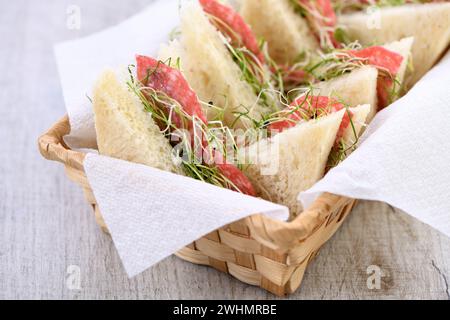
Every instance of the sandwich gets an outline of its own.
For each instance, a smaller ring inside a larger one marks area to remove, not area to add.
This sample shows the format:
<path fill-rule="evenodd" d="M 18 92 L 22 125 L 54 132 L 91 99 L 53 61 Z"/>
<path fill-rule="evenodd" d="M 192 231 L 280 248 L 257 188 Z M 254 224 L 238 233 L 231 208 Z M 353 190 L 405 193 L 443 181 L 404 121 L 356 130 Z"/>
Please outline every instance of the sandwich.
<path fill-rule="evenodd" d="M 345 111 L 341 111 L 319 119 L 306 122 L 288 129 L 271 138 L 264 139 L 243 150 L 240 156 L 246 159 L 245 173 L 256 188 L 256 194 L 264 199 L 287 206 L 290 211 L 291 220 L 303 210 L 297 200 L 299 192 L 307 190 L 323 177 L 331 150 L 334 145 Z"/>
<path fill-rule="evenodd" d="M 179 71 L 155 59 L 144 56 L 137 56 L 136 73 L 130 69 L 128 77 L 110 70 L 103 73 L 94 88 L 93 105 L 98 146 L 100 154 L 149 166 L 174 173 L 183 175 L 249 195 L 255 195 L 252 184 L 237 166 L 227 161 L 224 146 L 210 143 L 215 140 L 213 135 L 222 128 L 216 125 L 212 128 L 202 110 L 200 100 Z"/>
<path fill-rule="evenodd" d="M 405 37 L 414 37 L 414 44 L 412 50 L 412 59 L 414 67 L 413 73 L 406 80 L 406 84 L 408 88 L 416 83 L 437 61 L 446 50 L 450 44 L 450 3 L 446 2 L 440 2 L 436 3 L 416 4 L 406 4 L 398 6 L 383 6 L 374 13 L 363 11 L 359 11 L 347 13 L 346 10 L 338 19 L 339 25 L 341 25 L 349 41 L 353 41 L 357 40 L 364 45 L 369 45 L 385 43 L 399 40 Z M 392 3 L 400 1 L 389 1 Z M 363 8 L 368 5 L 364 3 Z M 382 1 L 376 1 L 377 4 Z M 402 4 L 407 1 L 401 1 Z"/>
<path fill-rule="evenodd" d="M 162 134 L 160 129 L 154 121 L 151 113 L 146 112 L 141 101 L 138 96 L 133 94 L 126 85 L 124 80 L 112 70 L 106 70 L 99 78 L 93 90 L 93 105 L 98 149 L 100 154 L 132 162 L 149 166 L 177 174 L 183 173 L 180 163 L 172 156 L 172 148 L 168 139 Z"/>
<path fill-rule="evenodd" d="M 179 68 L 202 101 L 211 101 L 215 108 L 205 106 L 204 111 L 209 120 L 219 120 L 230 127 L 246 129 L 252 126 L 252 121 L 259 121 L 263 115 L 276 110 L 278 102 L 274 94 L 275 89 L 272 83 L 272 76 L 263 50 L 249 27 L 242 18 L 232 7 L 224 5 L 214 0 L 200 0 L 199 3 L 189 3 L 181 8 L 181 23 L 179 36 L 168 44 L 161 47 L 158 60 L 177 62 Z"/>
<path fill-rule="evenodd" d="M 369 65 L 364 65 L 330 80 L 318 82 L 295 90 L 299 95 L 284 109 L 267 116 L 264 123 L 270 135 L 240 150 L 240 160 L 248 165 L 243 166 L 244 172 L 253 184 L 257 195 L 267 200 L 286 205 L 290 209 L 291 219 L 301 213 L 304 208 L 297 201 L 298 194 L 310 188 L 323 177 L 328 170 L 343 161 L 357 146 L 359 138 L 377 105 L 377 91 L 379 72 L 377 68 Z"/>
<path fill-rule="evenodd" d="M 298 57 L 306 53 L 313 53 L 318 49 L 326 50 L 330 49 L 339 48 L 341 39 L 340 31 L 337 25 L 337 17 L 333 7 L 333 3 L 329 0 L 240 0 L 240 11 L 245 19 L 250 24 L 257 35 L 266 39 L 269 45 L 271 56 L 280 64 L 286 64 L 290 65 L 296 62 Z"/>
<path fill-rule="evenodd" d="M 335 49 L 309 58 L 302 62 L 296 64 L 293 69 L 303 72 L 304 76 L 300 81 L 306 83 L 310 82 L 314 86 L 321 87 L 334 80 L 340 82 L 341 77 L 364 66 L 370 66 L 377 69 L 377 103 L 370 101 L 372 109 L 368 120 L 372 119 L 376 112 L 390 104 L 400 97 L 405 92 L 402 85 L 410 58 L 411 53 L 411 49 L 414 39 L 410 37 L 380 46 L 362 47 L 358 44 L 354 43 L 339 49 Z M 369 79 L 374 76 L 374 72 L 364 68 L 360 75 L 367 75 Z"/>
<path fill-rule="evenodd" d="M 373 56 L 380 54 L 396 60 L 396 65 L 391 65 L 391 69 L 386 69 L 384 65 L 375 65 L 380 69 L 379 76 L 379 103 L 381 108 L 386 106 L 403 94 L 401 85 L 410 59 L 410 52 L 413 38 L 399 38 L 386 45 L 382 46 L 385 50 L 381 50 L 379 46 L 364 47 L 356 43 L 342 43 L 345 39 L 338 25 L 332 1 L 327 0 L 315 1 L 304 0 L 282 1 L 262 0 L 264 1 L 242 0 L 240 4 L 240 11 L 245 19 L 252 27 L 256 34 L 266 39 L 272 56 L 278 64 L 277 72 L 283 73 L 284 85 L 289 90 L 309 82 L 315 82 L 323 80 L 323 75 L 318 75 L 315 69 L 318 63 L 323 63 L 330 59 L 334 61 L 327 66 L 347 72 L 351 64 L 353 70 L 357 59 L 369 63 Z M 341 66 L 337 66 L 340 61 L 336 59 L 338 54 L 342 57 L 346 54 L 352 60 L 350 64 L 343 59 Z M 309 46 L 310 38 L 304 35 L 315 35 L 315 42 L 320 45 Z M 330 80 L 330 76 L 340 75 L 339 71 L 327 74 L 325 80 Z M 303 46 L 296 49 L 289 46 L 293 45 Z M 395 56 L 389 52 L 395 52 L 400 56 Z M 350 49 L 359 48 L 358 52 Z M 287 50 L 285 54 L 280 53 Z M 299 27 L 302 22 L 303 27 Z M 288 39 L 283 38 L 287 35 Z"/>
<path fill-rule="evenodd" d="M 450 44 L 450 3 L 446 1 L 427 1 L 423 0 L 405 1 L 358 0 L 322 0 L 318 1 L 308 0 L 241 0 L 240 7 L 241 12 L 258 36 L 264 37 L 268 42 L 271 54 L 279 64 L 293 66 L 304 54 L 313 54 L 319 49 L 325 51 L 342 48 L 346 44 L 357 41 L 364 46 L 380 45 L 411 37 L 415 39 L 412 51 L 412 59 L 414 66 L 414 70 L 405 80 L 405 87 L 409 88 L 417 82 L 437 61 Z M 311 39 L 311 35 L 315 35 L 316 45 Z"/>

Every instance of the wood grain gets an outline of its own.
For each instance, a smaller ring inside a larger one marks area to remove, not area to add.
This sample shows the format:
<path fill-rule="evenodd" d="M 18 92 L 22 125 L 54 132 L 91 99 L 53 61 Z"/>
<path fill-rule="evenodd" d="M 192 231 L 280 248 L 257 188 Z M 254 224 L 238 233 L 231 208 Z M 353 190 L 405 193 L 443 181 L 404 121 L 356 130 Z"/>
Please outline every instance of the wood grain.
<path fill-rule="evenodd" d="M 66 178 L 61 165 L 43 160 L 37 151 L 36 138 L 65 113 L 52 47 L 55 42 L 78 38 L 112 25 L 137 12 L 148 4 L 149 0 L 45 1 L 38 2 L 19 0 L 3 3 L 0 12 L 0 38 L 2 42 L 0 53 L 0 138 L 3 147 L 0 157 L 0 299 L 185 299 L 272 299 L 276 297 L 258 288 L 246 285 L 213 269 L 190 264 L 172 256 L 132 280 L 127 278 L 110 238 L 101 232 L 95 222 L 95 218 L 80 189 Z M 288 299 L 360 299 L 365 298 L 388 299 L 396 298 L 407 299 L 415 298 L 450 299 L 449 287 L 450 275 L 450 240 L 427 226 L 384 204 L 369 202 L 361 202 L 332 240 L 323 248 L 306 273 L 302 288 Z M 80 5 L 82 16 L 82 29 L 75 32 L 66 28 L 66 9 L 71 4 Z M 366 268 L 371 265 L 377 265 L 382 269 L 384 276 L 379 290 L 368 290 Z M 72 264 L 80 268 L 81 290 L 70 290 L 67 285 L 70 278 L 67 271 Z"/>

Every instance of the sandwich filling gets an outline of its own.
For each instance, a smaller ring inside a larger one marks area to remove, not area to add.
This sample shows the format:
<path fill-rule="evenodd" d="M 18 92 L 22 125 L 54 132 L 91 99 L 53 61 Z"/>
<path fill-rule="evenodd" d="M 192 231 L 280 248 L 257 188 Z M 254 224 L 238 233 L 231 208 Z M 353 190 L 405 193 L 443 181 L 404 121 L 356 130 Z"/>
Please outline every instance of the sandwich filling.
<path fill-rule="evenodd" d="M 305 17 L 319 42 L 322 48 L 338 48 L 340 45 L 338 40 L 336 39 L 335 35 L 337 23 L 337 18 L 331 0 L 293 0 L 297 7 L 300 14 Z"/>
<path fill-rule="evenodd" d="M 352 44 L 344 48 L 332 50 L 328 53 L 323 53 L 318 56 L 310 57 L 297 64 L 292 69 L 304 74 L 302 81 L 314 83 L 320 81 L 326 81 L 341 76 L 365 65 L 372 66 L 378 69 L 379 73 L 377 88 L 379 102 L 378 106 L 380 109 L 385 107 L 395 100 L 399 95 L 401 90 L 401 86 L 397 77 L 400 67 L 403 62 L 403 56 L 397 53 L 380 46 L 376 46 L 361 48 L 356 44 Z"/>

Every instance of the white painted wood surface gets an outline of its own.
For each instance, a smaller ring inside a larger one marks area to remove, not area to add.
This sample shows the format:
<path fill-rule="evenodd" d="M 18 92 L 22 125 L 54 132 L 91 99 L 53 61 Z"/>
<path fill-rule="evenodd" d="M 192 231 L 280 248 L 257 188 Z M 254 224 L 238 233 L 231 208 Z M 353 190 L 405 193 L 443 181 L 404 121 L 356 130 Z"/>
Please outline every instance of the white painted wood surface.
<path fill-rule="evenodd" d="M 270 299 L 275 297 L 260 289 L 245 285 L 234 279 L 209 268 L 196 266 L 171 257 L 134 279 L 127 278 L 110 238 L 97 229 L 90 207 L 85 203 L 81 190 L 66 178 L 62 166 L 46 161 L 40 157 L 36 145 L 37 136 L 65 113 L 52 47 L 55 42 L 81 37 L 114 24 L 137 12 L 151 1 L 145 0 L 112 0 L 34 1 L 17 0 L 1 2 L 0 17 L 0 139 L 2 143 L 0 157 L 0 299 L 26 298 L 79 299 L 176 299 L 181 298 L 204 299 Z M 291 299 L 431 298 L 436 299 L 449 299 L 450 263 L 450 240 L 437 232 L 402 213 L 380 203 L 361 202 L 335 237 L 326 245 L 307 271 L 302 288 Z M 81 7 L 81 30 L 68 30 L 66 26 L 66 10 L 72 3 Z M 384 273 L 380 289 L 368 290 L 366 269 L 371 265 L 379 266 Z M 73 277 L 66 272 L 72 264 L 80 269 L 81 289 L 73 289 Z"/>

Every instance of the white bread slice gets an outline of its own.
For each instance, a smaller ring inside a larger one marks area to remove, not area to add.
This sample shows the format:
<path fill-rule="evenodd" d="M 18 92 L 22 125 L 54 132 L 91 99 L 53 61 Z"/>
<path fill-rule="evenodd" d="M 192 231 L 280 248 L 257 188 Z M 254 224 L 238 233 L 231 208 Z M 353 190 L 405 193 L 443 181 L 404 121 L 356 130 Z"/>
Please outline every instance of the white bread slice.
<path fill-rule="evenodd" d="M 399 40 L 405 37 L 414 37 L 413 55 L 414 73 L 407 79 L 406 84 L 408 88 L 416 83 L 437 61 L 450 44 L 450 2 L 439 3 L 402 5 L 397 7 L 388 7 L 382 8 L 374 13 L 372 17 L 366 13 L 362 12 L 346 14 L 339 17 L 339 23 L 345 27 L 351 40 L 358 40 L 364 45 L 380 44 Z"/>
<path fill-rule="evenodd" d="M 240 9 L 241 14 L 257 36 L 263 38 L 268 42 L 270 56 L 277 62 L 281 64 L 292 64 L 301 53 L 307 51 L 315 51 L 319 46 L 318 42 L 311 31 L 306 20 L 296 13 L 292 5 L 289 0 L 241 0 Z"/>
<path fill-rule="evenodd" d="M 198 95 L 200 99 L 206 102 L 211 102 L 225 110 L 217 110 L 205 107 L 205 112 L 210 120 L 215 118 L 219 113 L 224 112 L 224 121 L 226 125 L 230 125 L 234 122 L 237 112 L 248 112 L 251 117 L 257 120 L 261 120 L 262 114 L 272 111 L 258 103 L 258 98 L 249 84 L 242 79 L 242 73 L 238 66 L 233 60 L 216 28 L 212 25 L 200 6 L 196 3 L 190 3 L 181 8 L 181 35 L 179 40 L 162 47 L 159 56 L 160 60 L 165 61 L 170 58 L 174 60 L 180 59 L 182 71 L 190 85 Z M 250 122 L 244 117 L 236 124 L 236 128 L 246 128 L 250 126 Z"/>
<path fill-rule="evenodd" d="M 363 67 L 356 69 L 349 73 L 328 81 L 320 82 L 313 84 L 313 94 L 332 97 L 348 106 L 355 107 L 355 106 L 368 104 L 370 107 L 368 119 L 370 121 L 376 113 L 377 109 L 377 85 L 378 71 L 376 68 L 369 66 L 363 66 Z"/>
<path fill-rule="evenodd" d="M 129 91 L 125 84 L 121 82 L 115 72 L 111 70 L 107 70 L 99 78 L 94 88 L 93 95 L 93 106 L 95 118 L 95 124 L 99 154 L 149 166 L 174 173 L 182 174 L 182 170 L 180 166 L 175 164 L 172 157 L 172 149 L 168 140 L 161 134 L 160 130 L 153 120 L 150 113 L 144 111 L 144 108 L 139 98 Z"/>
<path fill-rule="evenodd" d="M 337 133 L 341 123 L 345 109 L 317 120 L 313 120 L 298 125 L 280 133 L 270 139 L 264 139 L 241 151 L 240 158 L 244 164 L 244 172 L 253 184 L 259 196 L 267 200 L 288 206 L 290 210 L 291 218 L 301 213 L 302 207 L 297 198 L 299 192 L 307 190 L 323 177 L 330 152 L 335 142 Z"/>

